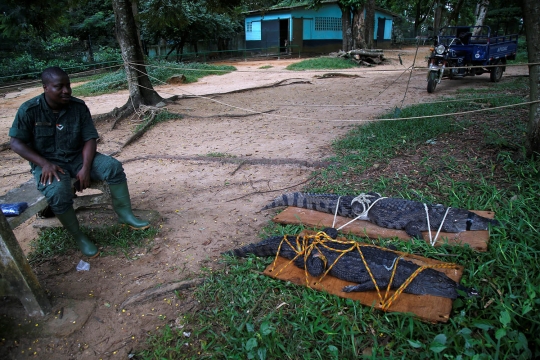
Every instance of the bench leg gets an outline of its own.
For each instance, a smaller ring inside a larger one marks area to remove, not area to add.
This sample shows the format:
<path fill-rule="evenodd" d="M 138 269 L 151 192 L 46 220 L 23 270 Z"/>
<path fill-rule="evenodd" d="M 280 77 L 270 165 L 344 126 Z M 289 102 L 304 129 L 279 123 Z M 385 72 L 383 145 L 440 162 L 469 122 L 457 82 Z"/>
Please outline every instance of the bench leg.
<path fill-rule="evenodd" d="M 51 311 L 51 306 L 49 301 L 36 276 L 32 270 L 8 222 L 0 211 L 0 273 L 2 278 L 0 280 L 0 289 L 1 295 L 12 296 L 17 296 L 20 300 L 25 308 L 29 316 L 43 316 L 47 314 Z"/>

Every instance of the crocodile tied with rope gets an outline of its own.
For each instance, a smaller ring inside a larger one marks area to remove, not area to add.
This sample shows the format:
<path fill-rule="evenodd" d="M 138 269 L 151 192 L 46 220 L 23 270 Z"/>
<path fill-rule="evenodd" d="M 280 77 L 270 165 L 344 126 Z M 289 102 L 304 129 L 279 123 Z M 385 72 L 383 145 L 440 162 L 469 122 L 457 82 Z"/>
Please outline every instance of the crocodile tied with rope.
<path fill-rule="evenodd" d="M 307 280 L 307 275 L 319 277 L 319 281 L 328 274 L 337 278 L 357 284 L 344 287 L 343 292 L 354 292 L 376 290 L 383 310 L 387 310 L 402 292 L 419 295 L 431 295 L 454 299 L 458 297 L 460 291 L 468 295 L 476 295 L 475 289 L 468 289 L 434 268 L 457 268 L 456 264 L 446 263 L 438 265 L 428 265 L 420 266 L 404 259 L 405 253 L 368 244 L 364 244 L 353 241 L 336 239 L 337 230 L 329 228 L 315 235 L 301 236 L 276 236 L 224 253 L 231 256 L 245 257 L 251 254 L 261 257 L 266 256 L 276 256 L 274 263 L 274 268 L 278 255 L 290 260 L 288 265 L 292 263 L 305 271 Z M 393 295 L 389 296 L 391 289 L 396 290 Z"/>
<path fill-rule="evenodd" d="M 261 210 L 284 206 L 292 206 L 314 210 L 362 220 L 366 220 L 384 228 L 404 230 L 409 236 L 422 239 L 422 231 L 438 230 L 449 233 L 457 233 L 469 230 L 488 230 L 490 226 L 499 226 L 500 224 L 497 220 L 489 219 L 463 209 L 447 207 L 440 204 L 425 204 L 421 202 L 397 198 L 386 198 L 375 192 L 363 193 L 357 196 L 346 195 L 342 196 L 331 194 L 295 193 L 282 194 Z"/>

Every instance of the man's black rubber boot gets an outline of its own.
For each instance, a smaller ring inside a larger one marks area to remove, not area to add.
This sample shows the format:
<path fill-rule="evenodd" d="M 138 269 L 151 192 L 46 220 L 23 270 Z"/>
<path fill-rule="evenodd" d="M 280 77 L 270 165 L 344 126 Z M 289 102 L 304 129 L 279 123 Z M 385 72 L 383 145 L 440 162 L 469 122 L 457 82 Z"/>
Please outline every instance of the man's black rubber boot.
<path fill-rule="evenodd" d="M 115 185 L 109 185 L 110 190 L 112 199 L 113 208 L 119 218 L 119 223 L 128 225 L 135 230 L 141 230 L 149 228 L 150 225 L 148 221 L 146 221 L 139 219 L 134 215 L 132 211 L 130 197 L 128 189 L 127 182 Z"/>
<path fill-rule="evenodd" d="M 80 229 L 78 220 L 76 216 L 75 211 L 72 207 L 69 210 L 62 214 L 57 214 L 56 216 L 62 224 L 67 231 L 74 237 L 82 253 L 86 256 L 91 258 L 96 256 L 99 254 L 99 250 L 97 248 Z"/>

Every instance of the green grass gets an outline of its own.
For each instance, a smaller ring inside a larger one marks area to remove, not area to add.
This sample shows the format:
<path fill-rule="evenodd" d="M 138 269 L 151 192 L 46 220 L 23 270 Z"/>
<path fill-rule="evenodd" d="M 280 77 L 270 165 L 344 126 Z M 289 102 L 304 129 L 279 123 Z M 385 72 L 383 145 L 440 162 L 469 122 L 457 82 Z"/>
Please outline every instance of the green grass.
<path fill-rule="evenodd" d="M 152 61 L 146 68 L 153 86 L 163 85 L 167 79 L 174 75 L 183 74 L 186 78 L 186 83 L 196 82 L 200 78 L 210 75 L 222 75 L 237 69 L 233 66 L 221 65 L 214 65 L 199 63 L 178 63 L 162 61 Z M 73 88 L 73 96 L 93 96 L 115 92 L 119 90 L 127 89 L 127 82 L 124 68 L 114 72 L 105 74 L 98 78 L 82 85 Z"/>
<path fill-rule="evenodd" d="M 232 158 L 237 156 L 231 154 L 219 152 L 211 152 L 206 154 L 207 157 L 227 158 Z"/>
<path fill-rule="evenodd" d="M 114 255 L 122 254 L 129 259 L 133 258 L 132 252 L 144 248 L 148 248 L 152 246 L 153 238 L 158 234 L 158 228 L 151 228 L 139 231 L 134 231 L 125 226 L 115 225 L 101 228 L 82 228 L 83 232 L 100 248 L 101 256 Z M 43 230 L 40 234 L 39 237 L 31 242 L 31 250 L 27 257 L 31 265 L 35 264 L 46 260 L 58 255 L 62 255 L 74 251 L 79 251 L 75 241 L 71 235 L 63 228 L 52 228 Z"/>
<path fill-rule="evenodd" d="M 488 252 L 477 252 L 466 246 L 445 246 L 434 248 L 423 242 L 405 242 L 394 239 L 373 240 L 375 244 L 383 246 L 393 245 L 399 250 L 444 261 L 452 261 L 464 266 L 461 284 L 478 289 L 477 297 L 455 299 L 448 324 L 427 324 L 405 313 L 385 313 L 359 303 L 270 278 L 260 274 L 273 259 L 223 257 L 223 269 L 206 270 L 208 280 L 195 292 L 202 308 L 195 314 L 184 314 L 183 325 L 193 333 L 188 341 L 182 334 L 182 330 L 167 328 L 150 336 L 146 349 L 138 353 L 141 359 L 341 359 L 367 358 L 378 359 L 529 359 L 540 356 L 540 236 L 538 226 L 540 222 L 540 161 L 522 157 L 526 113 L 516 107 L 491 113 L 422 120 L 385 121 L 359 126 L 333 144 L 336 165 L 320 171 L 319 176 L 304 190 L 348 194 L 374 190 L 386 195 L 425 200 L 468 209 L 493 209 L 504 226 L 492 229 Z M 527 91 L 524 78 L 494 84 L 489 89 L 460 91 L 456 97 L 458 101 L 414 106 L 402 110 L 401 116 L 422 116 L 523 102 Z M 365 172 L 391 164 L 396 159 L 414 162 L 401 171 L 387 170 L 374 177 L 361 177 Z M 302 227 L 269 224 L 260 235 L 297 234 Z M 451 143 L 452 136 L 472 136 L 477 132 L 469 148 L 465 140 L 456 147 Z M 426 145 L 428 139 L 440 146 L 435 150 Z M 482 156 L 486 151 L 494 156 Z"/>
<path fill-rule="evenodd" d="M 528 61 L 528 53 L 527 49 L 526 38 L 522 36 L 518 38 L 518 47 L 515 62 L 520 63 L 527 63 Z"/>
<path fill-rule="evenodd" d="M 269 69 L 273 67 L 272 65 L 266 65 L 259 67 L 259 69 Z"/>
<path fill-rule="evenodd" d="M 354 68 L 358 66 L 356 63 L 351 60 L 342 58 L 320 57 L 321 58 L 316 58 L 304 60 L 297 63 L 291 64 L 286 67 L 287 70 L 293 70 L 297 71 L 304 70 L 335 69 L 345 69 Z"/>

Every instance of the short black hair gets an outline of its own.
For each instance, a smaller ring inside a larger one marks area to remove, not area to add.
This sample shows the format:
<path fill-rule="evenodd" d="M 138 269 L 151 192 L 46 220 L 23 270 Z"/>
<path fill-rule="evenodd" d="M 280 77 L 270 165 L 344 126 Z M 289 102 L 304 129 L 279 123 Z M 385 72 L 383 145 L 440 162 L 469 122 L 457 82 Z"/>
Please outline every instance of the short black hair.
<path fill-rule="evenodd" d="M 68 76 L 68 75 L 64 70 L 57 66 L 53 66 L 55 67 L 51 67 L 44 69 L 41 75 L 41 79 L 44 86 L 45 85 L 49 83 L 53 77 L 60 76 Z"/>

